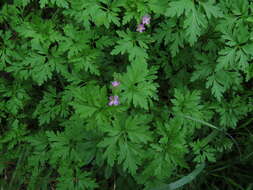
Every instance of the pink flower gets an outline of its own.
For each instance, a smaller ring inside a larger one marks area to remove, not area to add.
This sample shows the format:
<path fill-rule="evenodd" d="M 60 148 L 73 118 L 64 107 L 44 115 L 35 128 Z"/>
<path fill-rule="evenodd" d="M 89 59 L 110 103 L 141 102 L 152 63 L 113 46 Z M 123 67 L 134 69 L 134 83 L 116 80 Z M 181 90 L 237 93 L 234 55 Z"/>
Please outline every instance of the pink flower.
<path fill-rule="evenodd" d="M 120 85 L 120 82 L 118 81 L 114 81 L 110 83 L 113 85 L 111 86 L 116 87 Z"/>
<path fill-rule="evenodd" d="M 143 25 L 150 24 L 150 19 L 152 18 L 148 15 L 146 15 L 142 17 L 142 23 Z"/>
<path fill-rule="evenodd" d="M 119 103 L 119 98 L 116 94 L 116 96 L 110 96 L 109 98 L 110 102 L 107 104 L 110 106 L 115 105 L 115 106 L 119 105 L 120 101 Z"/>
<path fill-rule="evenodd" d="M 141 32 L 141 33 L 145 31 L 145 26 L 143 24 L 139 24 L 137 27 L 136 31 Z"/>

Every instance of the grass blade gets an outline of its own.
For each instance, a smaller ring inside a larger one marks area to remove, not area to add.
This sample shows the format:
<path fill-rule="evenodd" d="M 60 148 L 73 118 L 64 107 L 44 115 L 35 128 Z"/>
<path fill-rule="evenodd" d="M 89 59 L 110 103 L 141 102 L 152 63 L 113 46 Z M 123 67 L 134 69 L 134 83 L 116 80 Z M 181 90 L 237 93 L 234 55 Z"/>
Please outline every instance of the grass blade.
<path fill-rule="evenodd" d="M 209 127 L 217 130 L 223 133 L 229 137 L 234 143 L 239 153 L 241 159 L 241 151 L 239 146 L 237 142 L 230 134 L 219 128 L 213 125 L 202 120 L 197 119 L 190 116 L 182 115 L 184 117 L 193 121 L 198 122 L 204 125 L 209 126 Z"/>
<path fill-rule="evenodd" d="M 200 172 L 202 172 L 202 171 L 205 167 L 205 163 L 201 163 L 203 164 L 198 165 L 198 167 L 189 174 L 176 181 L 158 188 L 152 189 L 153 190 L 174 190 L 179 188 L 189 183 L 197 177 Z"/>

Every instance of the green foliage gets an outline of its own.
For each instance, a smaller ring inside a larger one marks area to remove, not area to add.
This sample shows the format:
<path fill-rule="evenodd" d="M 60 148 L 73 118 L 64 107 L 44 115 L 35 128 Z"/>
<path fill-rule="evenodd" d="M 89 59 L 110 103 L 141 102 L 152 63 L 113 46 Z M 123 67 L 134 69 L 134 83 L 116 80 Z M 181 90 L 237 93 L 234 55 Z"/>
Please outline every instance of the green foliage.
<path fill-rule="evenodd" d="M 196 189 L 218 190 L 231 189 L 252 189 L 253 147 L 252 123 L 253 109 L 253 16 L 253 2 L 249 0 L 133 0 L 9 0 L 0 2 L 0 169 L 0 189 L 24 189 L 91 190 L 95 189 L 108 190 Z M 147 18 L 143 31 L 138 31 L 144 18 Z"/>
<path fill-rule="evenodd" d="M 123 163 L 123 170 L 128 170 L 131 174 L 135 174 L 138 166 L 141 162 L 142 149 L 148 142 L 152 140 L 152 136 L 148 130 L 148 126 L 147 124 L 148 120 L 147 116 L 137 115 L 133 117 L 127 117 L 126 115 L 121 117 L 117 118 L 117 120 L 113 121 L 112 126 L 104 126 L 102 130 L 108 135 L 98 144 L 99 147 L 106 148 L 103 155 L 107 160 L 108 164 L 112 167 L 115 163 L 115 160 L 118 160 L 118 164 Z"/>
<path fill-rule="evenodd" d="M 129 104 L 133 103 L 134 107 L 140 107 L 146 109 L 148 109 L 150 103 L 151 105 L 153 99 L 157 100 L 157 95 L 156 95 L 158 84 L 153 82 L 157 78 L 155 74 L 157 73 L 157 68 L 152 66 L 149 70 L 146 63 L 133 62 L 127 69 L 127 71 L 124 75 L 117 76 L 118 80 L 123 84 L 120 87 L 122 97 L 122 101 L 123 101 Z"/>

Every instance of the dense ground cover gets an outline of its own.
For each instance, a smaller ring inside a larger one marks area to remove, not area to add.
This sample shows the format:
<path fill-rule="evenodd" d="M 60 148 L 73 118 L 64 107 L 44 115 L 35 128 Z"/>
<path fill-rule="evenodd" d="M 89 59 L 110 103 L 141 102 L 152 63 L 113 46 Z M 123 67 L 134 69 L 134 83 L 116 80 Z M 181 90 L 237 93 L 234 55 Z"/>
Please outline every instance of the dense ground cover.
<path fill-rule="evenodd" d="M 2 0 L 0 6 L 0 189 L 7 190 L 31 189 L 84 190 L 100 189 L 105 190 L 170 190 L 175 189 L 204 190 L 253 190 L 253 184 L 253 98 L 253 2 L 249 0 Z"/>

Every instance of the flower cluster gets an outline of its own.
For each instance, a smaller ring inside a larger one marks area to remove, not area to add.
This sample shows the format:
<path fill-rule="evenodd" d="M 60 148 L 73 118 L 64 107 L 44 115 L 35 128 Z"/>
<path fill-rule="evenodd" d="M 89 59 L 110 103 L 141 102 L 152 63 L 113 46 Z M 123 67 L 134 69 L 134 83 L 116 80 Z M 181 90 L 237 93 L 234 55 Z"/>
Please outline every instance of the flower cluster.
<path fill-rule="evenodd" d="M 115 96 L 110 96 L 109 98 L 110 102 L 107 104 L 110 106 L 115 105 L 119 105 L 119 98 L 116 94 Z"/>
<path fill-rule="evenodd" d="M 150 23 L 150 19 L 152 18 L 148 15 L 146 15 L 142 17 L 142 20 L 141 25 L 140 23 L 137 27 L 137 30 L 136 31 L 140 32 L 144 32 L 145 30 L 145 25 L 149 25 Z"/>
<path fill-rule="evenodd" d="M 119 100 L 119 96 L 115 95 L 114 96 L 110 96 L 109 99 L 110 100 L 108 104 L 110 106 L 116 105 L 114 106 L 116 106 L 120 104 Z M 111 85 L 114 87 L 116 87 L 120 85 L 120 82 L 118 81 L 115 81 L 111 82 Z"/>
<path fill-rule="evenodd" d="M 114 81 L 111 83 L 113 87 L 116 87 L 120 85 L 120 82 L 118 81 Z"/>

